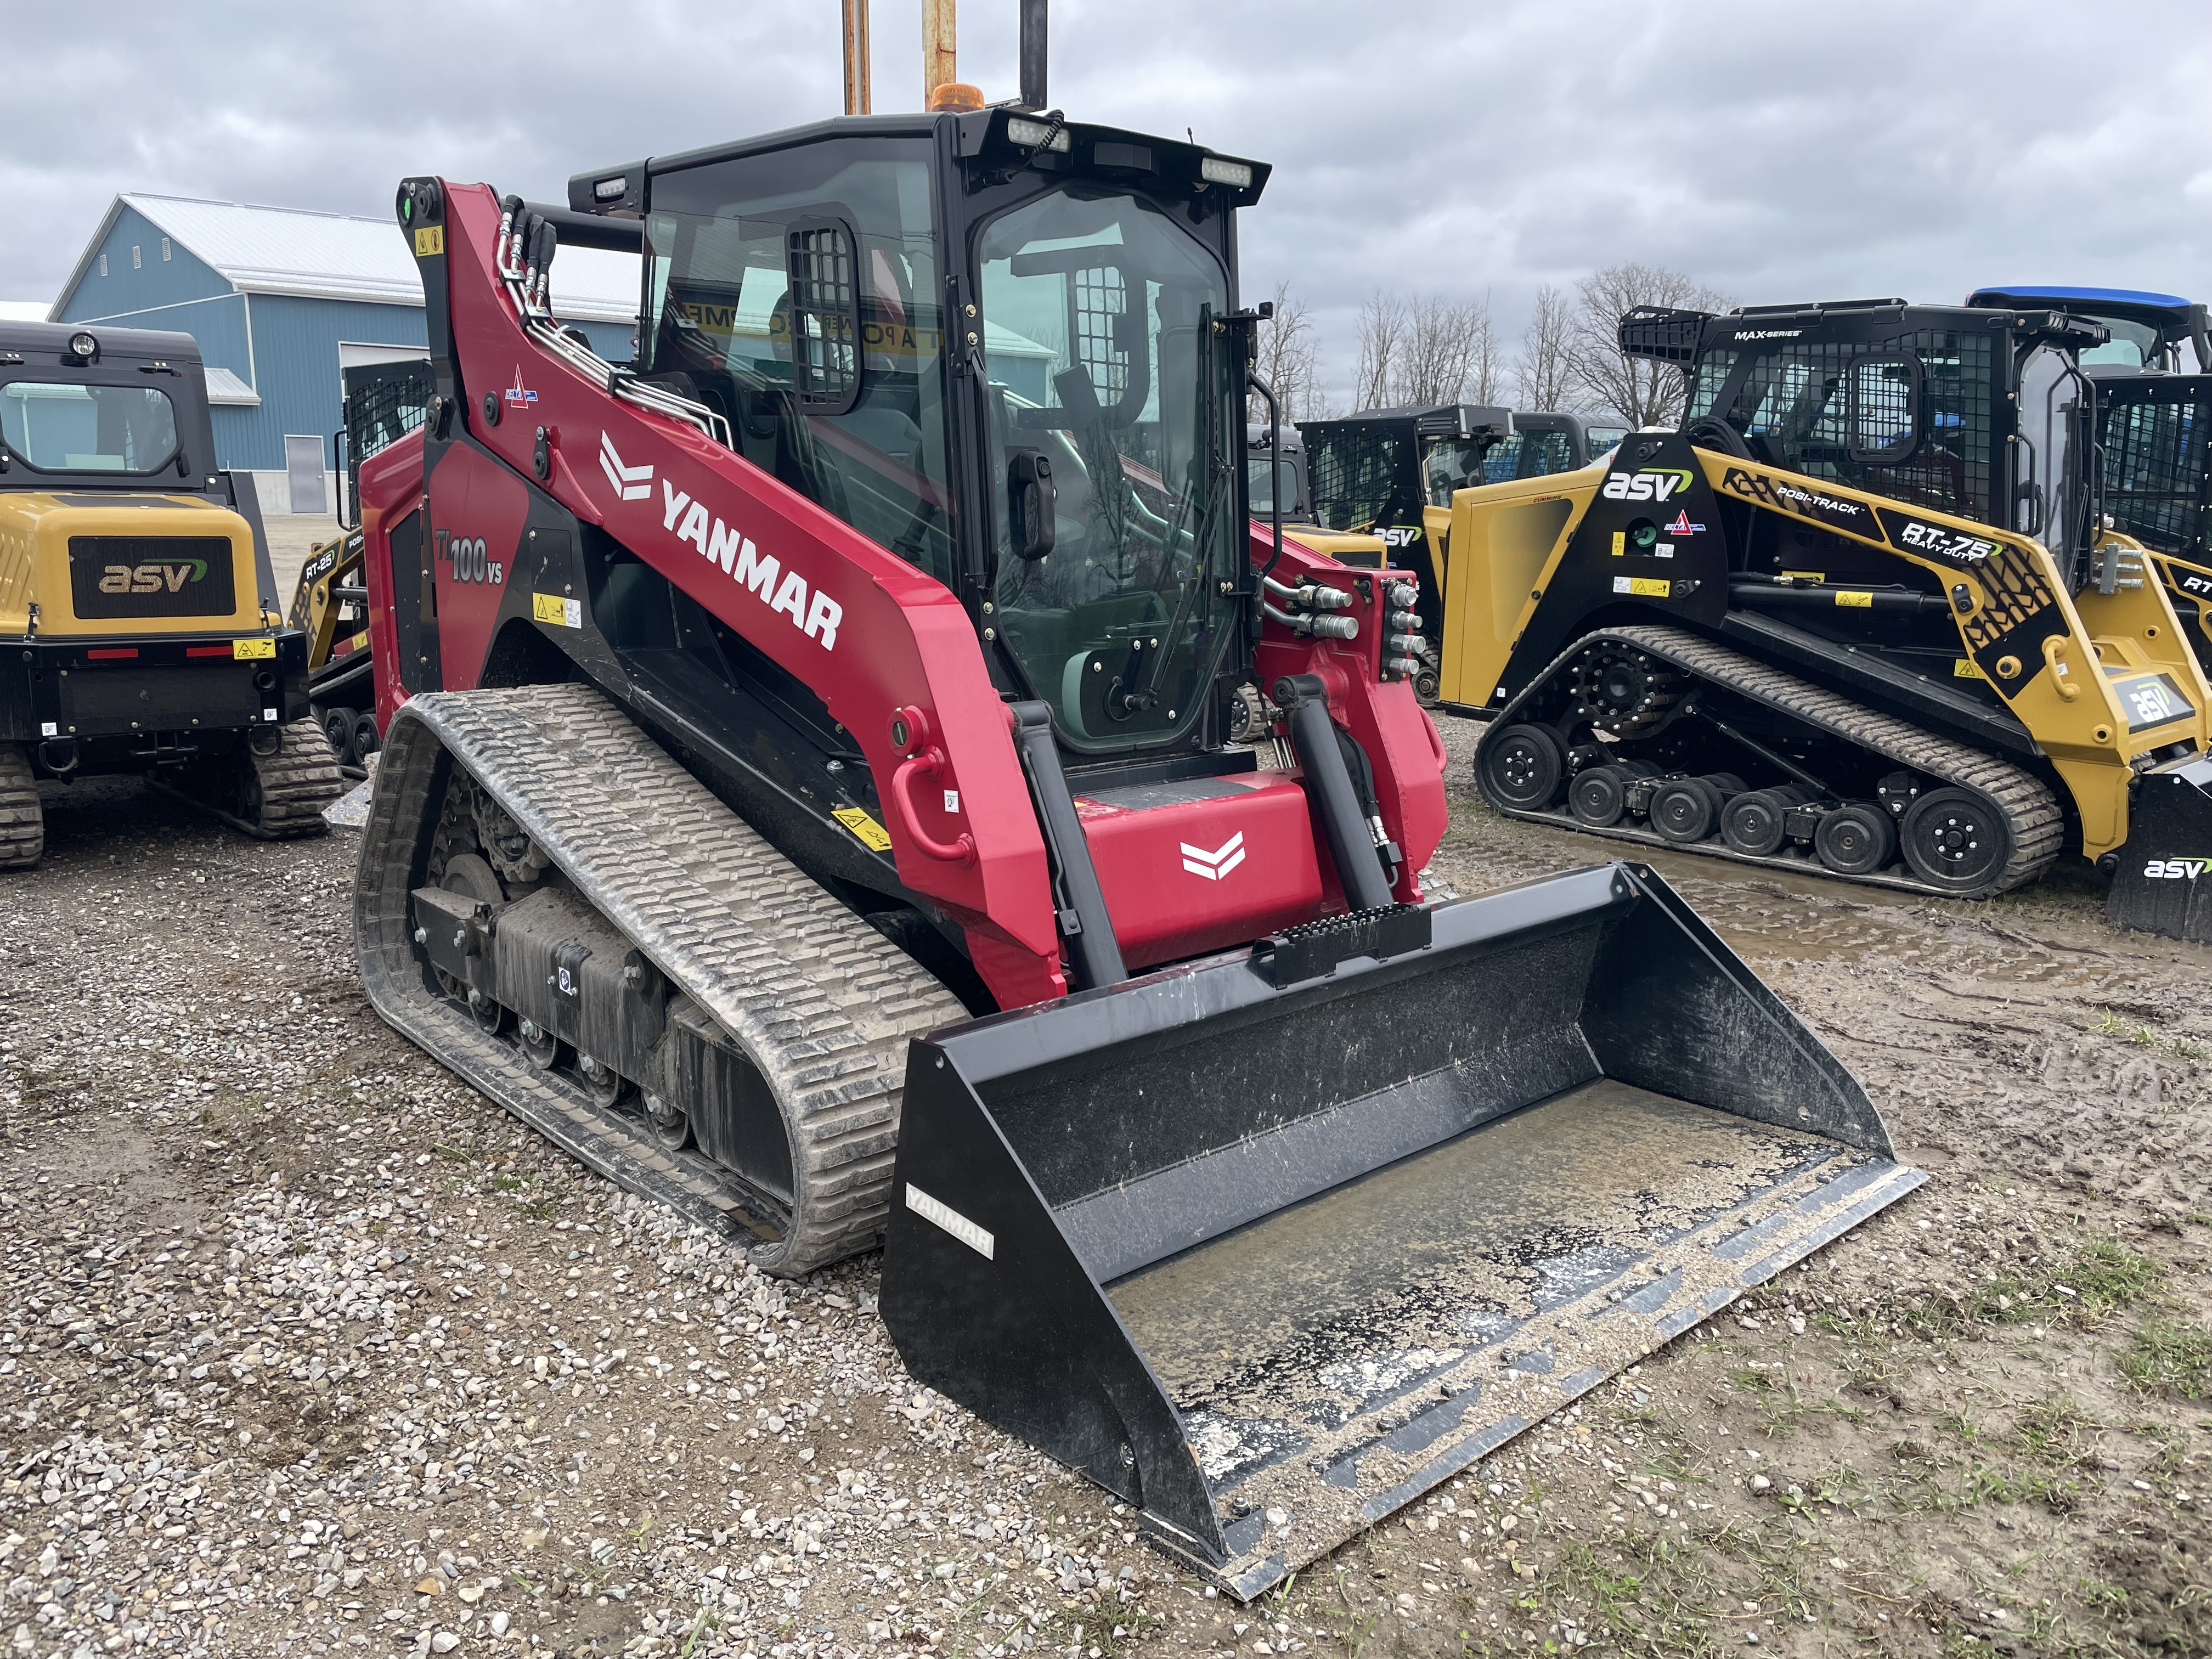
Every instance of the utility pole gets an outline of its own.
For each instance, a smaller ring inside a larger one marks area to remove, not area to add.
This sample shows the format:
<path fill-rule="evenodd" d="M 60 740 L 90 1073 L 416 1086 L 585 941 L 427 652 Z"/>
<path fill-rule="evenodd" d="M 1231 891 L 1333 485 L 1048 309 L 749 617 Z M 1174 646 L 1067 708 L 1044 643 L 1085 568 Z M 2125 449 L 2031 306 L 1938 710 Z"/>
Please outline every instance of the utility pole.
<path fill-rule="evenodd" d="M 869 27 L 869 0 L 842 0 L 845 114 L 849 116 L 872 113 Z"/>
<path fill-rule="evenodd" d="M 922 0 L 922 41 L 924 99 L 924 110 L 935 109 L 939 87 L 957 82 L 956 35 L 956 0 Z"/>
<path fill-rule="evenodd" d="M 1019 44 L 1018 57 L 1020 99 L 1023 107 L 1041 112 L 1048 106 L 1047 71 L 1048 0 L 1019 0 Z"/>

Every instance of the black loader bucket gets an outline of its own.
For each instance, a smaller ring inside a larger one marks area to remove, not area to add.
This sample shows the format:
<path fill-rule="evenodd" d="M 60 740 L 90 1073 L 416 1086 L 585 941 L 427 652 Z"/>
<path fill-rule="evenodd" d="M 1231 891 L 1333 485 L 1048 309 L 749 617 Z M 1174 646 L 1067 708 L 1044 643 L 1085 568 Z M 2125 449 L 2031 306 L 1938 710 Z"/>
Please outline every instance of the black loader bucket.
<path fill-rule="evenodd" d="M 1912 1188 L 1923 1176 L 1893 1161 L 1885 1125 L 1855 1079 L 1652 872 L 1615 863 L 1423 911 L 1370 912 L 1295 931 L 1249 952 L 940 1031 L 912 1046 L 879 1307 L 915 1376 L 1125 1498 L 1158 1541 L 1241 1598 L 1253 1597 Z"/>
<path fill-rule="evenodd" d="M 2106 900 L 2106 916 L 2113 924 L 2200 943 L 2212 943 L 2212 760 L 2186 757 L 2154 768 L 2136 777 L 2132 787 L 2128 842 L 2117 852 L 2115 873 Z"/>

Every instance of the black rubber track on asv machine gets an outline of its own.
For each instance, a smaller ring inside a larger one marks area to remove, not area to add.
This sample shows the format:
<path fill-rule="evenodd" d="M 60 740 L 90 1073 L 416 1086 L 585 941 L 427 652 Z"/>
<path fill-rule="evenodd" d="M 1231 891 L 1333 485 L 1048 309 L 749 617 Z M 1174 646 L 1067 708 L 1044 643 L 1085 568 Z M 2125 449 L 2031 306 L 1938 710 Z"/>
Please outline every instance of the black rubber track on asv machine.
<path fill-rule="evenodd" d="M 2057 800 L 2045 783 L 2018 767 L 1828 691 L 1684 630 L 1660 626 L 1625 626 L 1598 630 L 1577 639 L 1489 721 L 1484 737 L 1513 725 L 1539 693 L 1583 653 L 1605 643 L 1619 643 L 1662 659 L 1690 677 L 1785 712 L 1827 734 L 1856 744 L 1911 770 L 1977 793 L 2003 816 L 2011 831 L 2011 852 L 2002 869 L 1986 885 L 1965 895 L 1934 887 L 1905 871 L 1856 877 L 1832 871 L 1812 857 L 1783 854 L 1759 856 L 1737 852 L 1716 836 L 1689 846 L 1668 841 L 1655 831 L 1627 823 L 1600 828 L 1583 823 L 1563 807 L 1533 811 L 1503 805 L 1484 792 L 1485 802 L 1505 816 L 1604 837 L 1765 868 L 1946 897 L 1988 897 L 2033 880 L 2053 861 L 2063 843 L 2063 817 Z M 1481 789 L 1480 758 L 1474 774 Z"/>
<path fill-rule="evenodd" d="M 371 1001 L 389 1023 L 591 1168 L 695 1219 L 730 1231 L 761 1231 L 747 1218 L 768 1218 L 782 1236 L 753 1246 L 763 1267 L 793 1275 L 872 1247 L 885 1225 L 908 1039 L 967 1017 L 941 983 L 770 847 L 596 690 L 573 684 L 416 696 L 404 708 L 386 735 L 356 888 L 356 945 Z M 767 1080 L 784 1113 L 797 1193 L 787 1213 L 694 1149 L 672 1153 L 653 1139 L 643 1120 L 596 1105 L 578 1083 L 528 1066 L 514 1042 L 481 1031 L 465 1007 L 435 991 L 414 950 L 409 896 L 418 848 L 435 827 L 441 753 L 449 754 L 532 837 L 574 890 L 709 1015 Z"/>
<path fill-rule="evenodd" d="M 183 787 L 155 772 L 148 775 L 149 784 L 248 836 L 264 840 L 299 839 L 327 832 L 323 811 L 344 792 L 343 778 L 325 733 L 316 720 L 296 720 L 278 727 L 279 748 L 270 755 L 246 753 L 261 793 L 262 810 L 259 822 L 246 820 L 200 792 L 205 781 L 194 779 L 188 771 Z"/>
<path fill-rule="evenodd" d="M 23 749 L 12 745 L 0 745 L 0 870 L 27 868 L 35 864 L 43 854 L 44 835 L 42 805 L 32 767 Z"/>

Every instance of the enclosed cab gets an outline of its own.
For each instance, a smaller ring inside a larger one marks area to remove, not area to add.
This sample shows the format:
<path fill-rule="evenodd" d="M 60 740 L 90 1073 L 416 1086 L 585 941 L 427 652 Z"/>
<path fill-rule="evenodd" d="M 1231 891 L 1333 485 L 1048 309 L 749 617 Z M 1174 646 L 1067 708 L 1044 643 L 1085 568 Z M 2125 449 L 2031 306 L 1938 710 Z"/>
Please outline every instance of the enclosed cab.
<path fill-rule="evenodd" d="M 216 468 L 202 361 L 195 341 L 181 333 L 18 323 L 0 325 L 0 638 L 9 645 L 0 674 L 0 866 L 33 863 L 44 847 L 36 780 L 144 771 L 260 835 L 312 833 L 337 782 L 318 732 L 294 726 L 307 715 L 304 636 L 283 626 L 252 488 Z"/>
<path fill-rule="evenodd" d="M 1628 433 L 1626 425 L 1592 421 L 1565 411 L 1528 412 L 1516 410 L 1513 433 L 1491 447 L 1484 455 L 1481 483 L 1492 483 L 1577 471 L 1609 453 Z"/>
<path fill-rule="evenodd" d="M 2110 565 L 2113 580 L 2134 580 L 2148 567 L 2166 589 L 2201 662 L 2212 665 L 2212 337 L 2206 306 L 2178 296 L 2143 291 L 2099 288 L 2014 286 L 1978 290 L 1968 301 L 1974 307 L 2051 304 L 2107 329 L 2109 339 L 2081 354 L 2083 371 L 2096 388 L 2100 500 Z"/>

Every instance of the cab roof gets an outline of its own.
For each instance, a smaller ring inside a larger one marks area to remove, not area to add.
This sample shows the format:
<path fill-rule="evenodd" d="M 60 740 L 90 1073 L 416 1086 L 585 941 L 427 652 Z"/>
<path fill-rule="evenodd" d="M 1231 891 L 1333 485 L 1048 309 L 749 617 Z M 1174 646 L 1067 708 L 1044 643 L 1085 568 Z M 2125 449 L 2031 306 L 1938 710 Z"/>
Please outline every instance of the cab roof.
<path fill-rule="evenodd" d="M 112 327 L 105 325 L 63 324 L 0 319 L 0 356 L 32 355 L 57 357 L 70 353 L 70 341 L 80 334 L 91 334 L 98 343 L 100 360 L 155 361 L 201 367 L 201 351 L 193 336 L 181 332 Z"/>
<path fill-rule="evenodd" d="M 1967 297 L 1967 306 L 1977 308 L 2012 308 L 2050 306 L 2138 322 L 2159 329 L 2162 337 L 2179 340 L 2203 327 L 2204 307 L 2179 296 L 2124 289 L 2068 286 L 2006 286 L 1979 289 Z"/>

